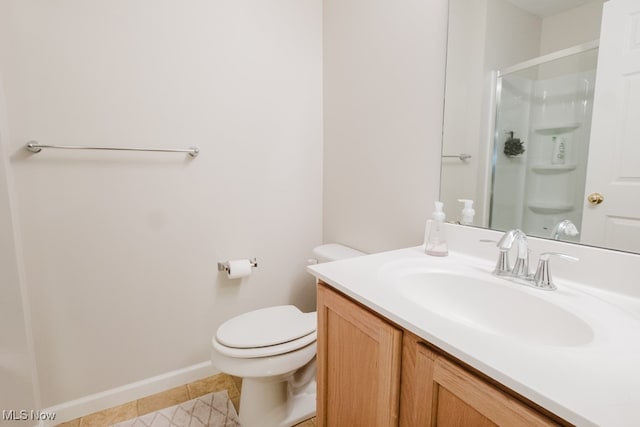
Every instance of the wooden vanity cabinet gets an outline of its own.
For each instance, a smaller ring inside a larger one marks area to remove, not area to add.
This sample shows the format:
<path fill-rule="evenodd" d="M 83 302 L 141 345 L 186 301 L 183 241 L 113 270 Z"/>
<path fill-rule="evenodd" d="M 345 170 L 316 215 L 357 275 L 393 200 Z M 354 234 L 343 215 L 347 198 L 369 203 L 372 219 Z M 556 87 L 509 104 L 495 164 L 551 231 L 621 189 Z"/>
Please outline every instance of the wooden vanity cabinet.
<path fill-rule="evenodd" d="M 318 283 L 318 323 L 317 425 L 328 427 L 383 426 L 421 427 L 426 426 L 450 427 L 521 426 L 553 426 L 570 424 L 525 399 L 442 352 L 411 333 L 398 327 L 324 284 Z"/>
<path fill-rule="evenodd" d="M 402 331 L 350 300 L 327 287 L 319 284 L 318 295 L 317 418 L 320 426 L 349 426 L 384 427 L 398 425 L 401 360 Z"/>
<path fill-rule="evenodd" d="M 455 361 L 437 351 L 417 337 L 407 332 L 404 341 L 402 383 L 401 418 L 400 426 L 436 426 L 440 427 L 459 426 L 470 426 L 479 427 L 500 426 L 519 427 L 568 425 L 563 422 L 557 422 L 485 379 L 465 368 Z"/>

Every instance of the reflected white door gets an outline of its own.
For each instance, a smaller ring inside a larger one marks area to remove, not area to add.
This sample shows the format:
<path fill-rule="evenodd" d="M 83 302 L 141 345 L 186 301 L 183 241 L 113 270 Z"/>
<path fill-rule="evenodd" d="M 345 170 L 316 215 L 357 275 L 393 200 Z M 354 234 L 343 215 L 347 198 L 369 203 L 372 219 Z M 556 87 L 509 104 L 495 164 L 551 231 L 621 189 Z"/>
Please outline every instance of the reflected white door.
<path fill-rule="evenodd" d="M 625 250 L 640 251 L 640 0 L 609 0 L 604 6 L 596 82 L 589 156 L 585 192 L 581 242 Z M 592 193 L 600 193 L 604 197 L 601 204 L 592 204 L 586 199 Z"/>

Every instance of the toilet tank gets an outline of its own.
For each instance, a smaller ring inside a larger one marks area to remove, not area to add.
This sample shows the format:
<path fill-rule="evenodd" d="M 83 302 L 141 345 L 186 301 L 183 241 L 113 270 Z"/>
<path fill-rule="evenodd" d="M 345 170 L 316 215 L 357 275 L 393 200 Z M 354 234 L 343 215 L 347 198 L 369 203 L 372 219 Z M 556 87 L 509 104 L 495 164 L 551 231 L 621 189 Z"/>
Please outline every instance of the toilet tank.
<path fill-rule="evenodd" d="M 313 251 L 314 259 L 309 261 L 312 263 L 321 263 L 333 261 L 360 256 L 366 255 L 365 253 L 340 244 L 330 243 L 332 244 L 326 244 L 315 247 Z"/>

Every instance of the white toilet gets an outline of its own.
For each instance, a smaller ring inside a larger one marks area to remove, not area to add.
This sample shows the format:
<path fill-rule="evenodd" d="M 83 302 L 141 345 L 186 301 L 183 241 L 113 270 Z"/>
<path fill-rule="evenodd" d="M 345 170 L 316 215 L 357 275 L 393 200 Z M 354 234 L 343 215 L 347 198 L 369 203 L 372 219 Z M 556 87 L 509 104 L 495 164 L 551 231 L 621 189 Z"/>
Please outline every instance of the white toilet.
<path fill-rule="evenodd" d="M 315 415 L 316 409 L 316 398 L 315 365 L 317 312 L 303 313 L 293 305 L 283 305 L 256 310 L 235 317 L 221 324 L 212 340 L 212 365 L 222 372 L 243 378 L 239 414 L 242 427 L 289 427 Z M 314 262 L 325 262 L 365 255 L 361 252 L 338 244 L 327 244 L 314 248 Z"/>

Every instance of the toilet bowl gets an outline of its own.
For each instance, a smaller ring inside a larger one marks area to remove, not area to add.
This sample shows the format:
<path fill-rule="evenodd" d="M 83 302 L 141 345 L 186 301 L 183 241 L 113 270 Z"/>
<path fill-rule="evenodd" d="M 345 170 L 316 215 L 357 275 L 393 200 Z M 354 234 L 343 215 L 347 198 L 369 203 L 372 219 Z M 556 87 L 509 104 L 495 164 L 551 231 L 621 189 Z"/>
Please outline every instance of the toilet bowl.
<path fill-rule="evenodd" d="M 212 340 L 212 365 L 222 372 L 242 378 L 239 416 L 242 427 L 289 427 L 314 416 L 316 411 L 316 384 L 315 380 L 316 332 L 317 312 L 304 313 L 292 305 L 282 305 L 257 310 L 242 314 L 226 321 L 218 329 Z M 327 244 L 313 249 L 318 263 L 363 255 L 362 252 L 337 244 Z"/>

